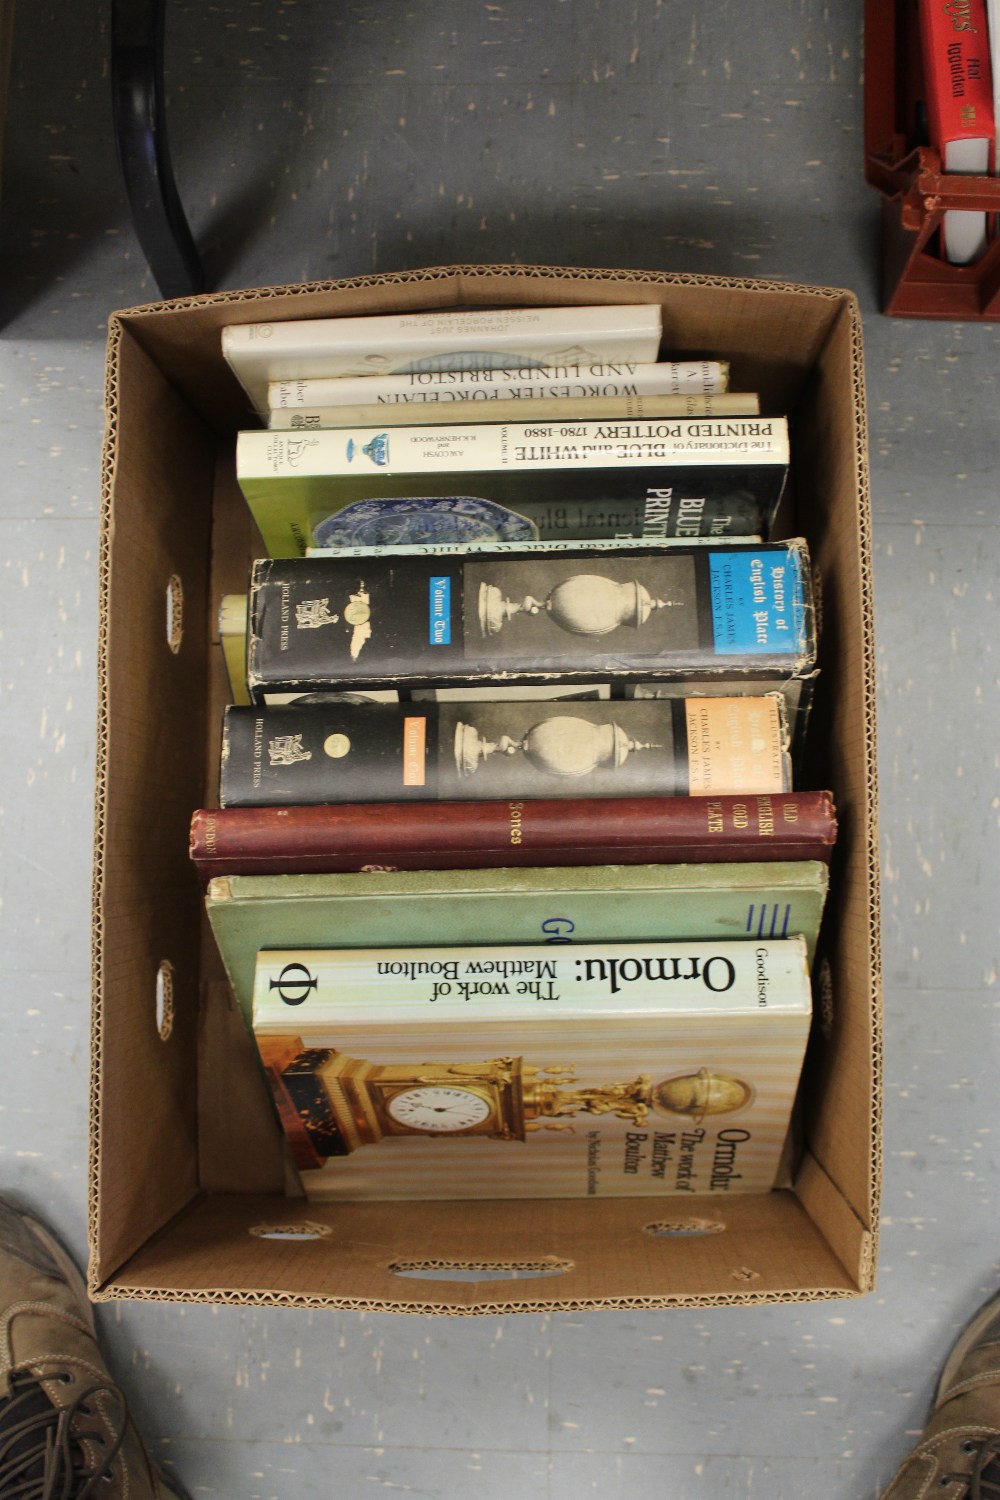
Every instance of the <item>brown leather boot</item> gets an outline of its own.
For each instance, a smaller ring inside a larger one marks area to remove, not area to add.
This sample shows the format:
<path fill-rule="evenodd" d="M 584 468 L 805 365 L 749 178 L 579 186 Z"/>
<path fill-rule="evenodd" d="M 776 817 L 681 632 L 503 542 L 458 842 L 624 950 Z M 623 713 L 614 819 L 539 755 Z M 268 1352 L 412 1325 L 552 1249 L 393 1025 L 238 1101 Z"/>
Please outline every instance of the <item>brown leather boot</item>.
<path fill-rule="evenodd" d="M 943 1367 L 924 1436 L 904 1461 L 881 1500 L 978 1500 L 1000 1500 L 1000 1293 L 981 1309 L 957 1340 Z"/>
<path fill-rule="evenodd" d="M 82 1277 L 66 1251 L 41 1223 L 0 1197 L 0 1496 L 7 1500 L 79 1500 L 97 1496 L 109 1500 L 189 1500 L 182 1491 L 166 1483 L 149 1458 L 128 1415 L 125 1399 L 110 1377 L 96 1341 L 94 1320 Z"/>

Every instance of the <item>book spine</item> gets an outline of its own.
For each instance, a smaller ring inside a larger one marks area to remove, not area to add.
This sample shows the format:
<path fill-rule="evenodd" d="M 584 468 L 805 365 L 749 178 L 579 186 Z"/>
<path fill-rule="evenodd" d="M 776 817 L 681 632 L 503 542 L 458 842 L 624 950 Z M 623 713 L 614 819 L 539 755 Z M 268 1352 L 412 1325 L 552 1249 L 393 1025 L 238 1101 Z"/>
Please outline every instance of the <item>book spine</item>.
<path fill-rule="evenodd" d="M 241 431 L 237 444 L 237 476 L 239 480 L 290 479 L 378 474 L 385 477 L 439 476 L 494 472 L 530 473 L 559 470 L 733 465 L 787 465 L 789 451 L 786 419 L 733 417 L 566 423 L 507 422 L 420 427 L 321 429 L 303 433 Z"/>
<path fill-rule="evenodd" d="M 420 370 L 401 375 L 298 379 L 271 382 L 267 395 L 271 410 L 337 406 L 396 405 L 422 407 L 460 402 L 488 403 L 515 400 L 535 402 L 551 398 L 567 401 L 648 396 L 708 396 L 728 390 L 729 368 L 726 362 L 701 361 L 640 364 L 634 362 L 588 365 L 574 363 L 558 368 L 542 366 L 508 370 Z"/>
<path fill-rule="evenodd" d="M 828 791 L 715 797 L 528 800 L 500 802 L 383 803 L 317 807 L 203 809 L 193 813 L 190 835 L 190 854 L 205 882 L 217 876 L 359 872 L 367 869 L 396 870 L 632 864 L 665 864 L 808 860 L 829 862 L 836 835 L 835 809 Z"/>
<path fill-rule="evenodd" d="M 783 419 L 734 417 L 575 424 L 467 424 L 457 429 L 445 426 L 241 433 L 237 447 L 238 480 L 272 557 L 301 555 L 309 546 L 356 540 L 359 527 L 372 539 L 419 540 L 478 534 L 507 540 L 769 535 L 787 476 L 787 425 Z"/>
<path fill-rule="evenodd" d="M 564 1020 L 659 1014 L 709 1022 L 723 1017 L 808 1014 L 811 1005 L 805 941 L 797 937 L 774 941 L 702 943 L 660 942 L 596 944 L 358 949 L 264 949 L 258 954 L 253 997 L 253 1026 L 256 1034 L 306 1033 L 311 1045 L 336 1045 L 336 1026 L 362 1021 L 373 1026 L 456 1022 L 471 1026 L 499 1018 L 528 1026 L 544 1011 L 549 1019 L 554 1008 Z M 325 1027 L 332 1031 L 328 1042 L 316 1036 Z"/>
<path fill-rule="evenodd" d="M 518 369 L 527 364 L 561 367 L 568 364 L 653 363 L 658 359 L 661 331 L 660 306 L 624 304 L 611 307 L 478 310 L 280 322 L 225 327 L 222 332 L 222 353 L 259 412 L 266 417 L 270 382 L 320 377 L 367 377 L 425 371 Z"/>
<path fill-rule="evenodd" d="M 986 0 L 987 22 L 992 93 L 992 106 L 994 129 L 992 164 L 992 172 L 996 175 L 1000 175 L 1000 0 Z"/>
<path fill-rule="evenodd" d="M 397 499 L 401 481 L 377 475 L 289 480 L 241 480 L 243 491 L 271 557 L 297 557 L 313 546 L 337 546 L 367 538 L 392 546 L 402 540 L 460 539 L 469 537 L 567 542 L 623 539 L 635 542 L 738 538 L 769 534 L 784 487 L 787 468 L 777 465 L 733 466 L 574 471 L 570 474 L 517 475 L 499 472 L 462 477 L 460 483 L 449 475 L 411 476 L 405 482 L 407 499 Z"/>
<path fill-rule="evenodd" d="M 246 705 L 251 701 L 246 682 L 246 649 L 248 620 L 247 616 L 248 602 L 246 595 L 228 594 L 223 596 L 219 612 L 218 629 L 232 698 L 235 703 Z"/>
<path fill-rule="evenodd" d="M 624 549 L 595 560 L 592 553 L 567 551 L 444 558 L 383 556 L 364 560 L 334 557 L 257 561 L 251 581 L 248 683 L 252 697 L 343 688 L 498 686 L 671 678 L 711 671 L 723 678 L 779 681 L 811 667 L 814 657 L 813 626 L 807 598 L 808 560 L 803 542 L 760 547 Z"/>
<path fill-rule="evenodd" d="M 710 395 L 658 395 L 577 399 L 539 398 L 531 403 L 531 412 L 539 421 L 568 422 L 600 420 L 639 420 L 644 418 L 712 416 L 759 416 L 760 402 L 756 394 L 732 394 Z M 413 424 L 414 407 L 402 405 L 329 406 L 272 408 L 267 425 L 272 430 L 300 430 L 348 427 L 399 427 Z M 493 422 L 501 419 L 496 404 L 470 401 L 420 407 L 419 414 L 422 424 L 442 425 L 474 421 Z"/>
<path fill-rule="evenodd" d="M 920 25 L 926 106 L 931 144 L 939 150 L 944 172 L 980 175 L 988 172 L 995 153 L 995 123 L 985 0 L 958 0 L 952 5 L 940 0 L 920 0 Z M 988 244 L 987 215 L 982 210 L 950 209 L 944 213 L 941 225 L 941 244 L 945 260 L 962 265 L 978 260 Z"/>
<path fill-rule="evenodd" d="M 496 355 L 524 356 L 526 363 L 561 366 L 567 363 L 655 362 L 659 351 L 662 312 L 656 304 L 617 304 L 610 306 L 548 308 L 543 307 L 384 314 L 361 317 L 296 320 L 230 326 L 223 330 L 226 355 L 239 357 L 241 350 L 260 351 L 268 358 L 302 355 L 322 356 L 328 375 L 361 375 L 408 373 L 403 367 L 417 359 L 429 369 L 493 368 Z M 459 365 L 452 357 L 463 354 L 473 357 Z M 279 373 L 277 379 L 298 378 Z"/>
<path fill-rule="evenodd" d="M 223 731 L 221 797 L 222 807 L 442 800 L 482 801 L 586 794 L 611 797 L 772 793 L 792 790 L 783 700 L 778 696 L 634 701 L 417 703 L 403 704 L 345 702 L 334 694 L 309 703 L 259 709 L 227 707 Z"/>
<path fill-rule="evenodd" d="M 947 147 L 954 142 L 981 138 L 986 144 L 986 156 L 980 170 L 987 171 L 994 141 L 993 91 L 991 74 L 989 29 L 985 0 L 958 0 L 952 5 L 941 0 L 920 0 L 920 18 L 927 113 L 932 144 L 942 152 L 945 170 L 955 170 L 947 161 Z"/>
<path fill-rule="evenodd" d="M 717 539 L 709 537 L 678 538 L 674 537 L 646 538 L 639 543 L 634 537 L 610 537 L 598 539 L 531 541 L 482 541 L 403 543 L 372 545 L 343 544 L 307 548 L 307 557 L 350 558 L 383 558 L 391 554 L 393 558 L 428 556 L 470 556 L 484 554 L 495 556 L 520 553 L 553 556 L 562 552 L 585 552 L 606 553 L 640 549 L 653 553 L 657 551 L 674 551 L 681 547 L 707 547 L 717 545 Z M 740 537 L 740 542 L 762 544 L 763 537 Z"/>

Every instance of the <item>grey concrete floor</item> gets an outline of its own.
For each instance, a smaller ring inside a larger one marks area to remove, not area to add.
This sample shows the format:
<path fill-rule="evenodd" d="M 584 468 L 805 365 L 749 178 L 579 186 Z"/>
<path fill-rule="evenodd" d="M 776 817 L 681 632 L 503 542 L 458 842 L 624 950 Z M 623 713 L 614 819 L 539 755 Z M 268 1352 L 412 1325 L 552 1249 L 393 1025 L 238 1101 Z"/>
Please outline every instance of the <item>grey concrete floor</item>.
<path fill-rule="evenodd" d="M 997 1283 L 997 831 L 998 327 L 889 321 L 878 314 L 875 281 L 877 202 L 862 176 L 860 4 L 803 0 L 544 0 L 473 4 L 466 0 L 229 0 L 206 8 L 173 0 L 167 12 L 170 118 L 179 185 L 216 286 L 241 286 L 462 261 L 568 263 L 770 276 L 853 287 L 865 311 L 873 459 L 885 915 L 887 1117 L 885 1207 L 878 1291 L 863 1301 L 759 1309 L 459 1320 L 132 1305 L 101 1312 L 109 1350 L 153 1449 L 198 1497 L 362 1497 L 393 1490 L 445 1500 L 569 1500 L 577 1495 L 852 1500 L 876 1495 L 920 1427 L 936 1369 L 953 1334 Z M 111 134 L 105 7 L 19 6 L 0 222 L 0 414 L 5 462 L 0 490 L 0 808 L 0 1178 L 83 1252 L 98 483 L 104 328 L 108 311 L 156 296 L 122 206 Z"/>

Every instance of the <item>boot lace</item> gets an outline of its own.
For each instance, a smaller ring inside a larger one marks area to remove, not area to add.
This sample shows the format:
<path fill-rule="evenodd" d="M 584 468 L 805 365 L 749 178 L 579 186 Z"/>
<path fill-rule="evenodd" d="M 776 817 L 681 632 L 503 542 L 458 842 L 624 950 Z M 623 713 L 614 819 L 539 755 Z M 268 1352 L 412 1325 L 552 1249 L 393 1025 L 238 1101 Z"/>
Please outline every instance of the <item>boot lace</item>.
<path fill-rule="evenodd" d="M 82 1388 L 66 1407 L 57 1407 L 48 1400 L 38 1376 L 24 1372 L 12 1375 L 12 1396 L 0 1404 L 0 1494 L 4 1500 L 86 1500 L 97 1493 L 97 1487 L 109 1473 L 126 1435 L 127 1407 L 122 1393 L 107 1381 Z M 111 1396 L 115 1415 L 108 1421 L 98 1419 L 93 1398 Z M 84 1446 L 88 1442 L 99 1454 L 99 1459 L 88 1463 Z"/>
<path fill-rule="evenodd" d="M 976 1453 L 976 1461 L 971 1473 L 943 1473 L 938 1481 L 941 1488 L 960 1483 L 968 1485 L 967 1494 L 968 1500 L 1000 1500 L 1000 1433 L 985 1441 L 967 1440 L 962 1446 L 964 1451 L 970 1454 Z"/>

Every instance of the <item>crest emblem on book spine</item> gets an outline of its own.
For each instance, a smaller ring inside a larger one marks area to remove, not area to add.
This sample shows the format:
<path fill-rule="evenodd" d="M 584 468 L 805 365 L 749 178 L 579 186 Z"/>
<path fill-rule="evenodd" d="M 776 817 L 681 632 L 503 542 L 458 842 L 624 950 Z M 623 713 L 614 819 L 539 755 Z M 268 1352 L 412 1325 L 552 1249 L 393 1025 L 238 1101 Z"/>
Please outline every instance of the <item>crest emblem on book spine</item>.
<path fill-rule="evenodd" d="M 269 762 L 272 766 L 283 765 L 291 765 L 301 761 L 309 761 L 312 757 L 312 752 L 304 749 L 302 745 L 302 734 L 279 735 L 268 742 L 268 752 Z"/>
<path fill-rule="evenodd" d="M 296 604 L 296 626 L 300 629 L 316 629 L 326 625 L 338 623 L 339 615 L 331 614 L 328 609 L 329 599 L 325 598 L 303 601 Z"/>

